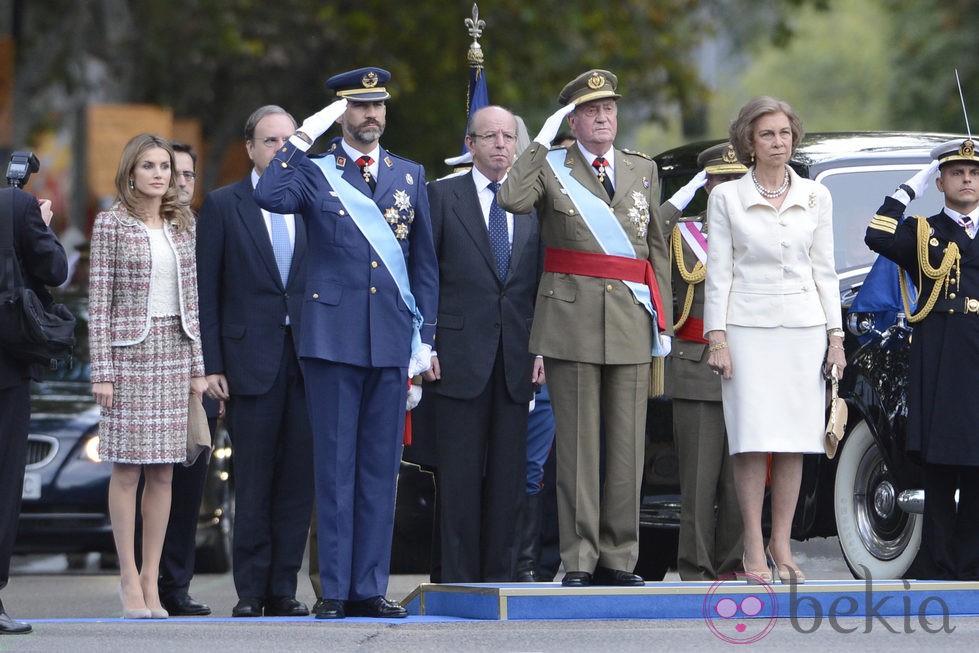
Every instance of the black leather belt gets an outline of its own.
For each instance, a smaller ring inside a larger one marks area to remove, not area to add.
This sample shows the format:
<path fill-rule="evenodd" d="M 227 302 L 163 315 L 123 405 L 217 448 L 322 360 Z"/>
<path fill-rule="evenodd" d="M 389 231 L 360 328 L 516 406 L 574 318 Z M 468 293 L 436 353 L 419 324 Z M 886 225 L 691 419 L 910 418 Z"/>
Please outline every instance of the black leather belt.
<path fill-rule="evenodd" d="M 971 314 L 979 316 L 979 299 L 966 297 L 960 298 L 947 298 L 937 300 L 932 310 L 942 313 L 949 314 Z"/>

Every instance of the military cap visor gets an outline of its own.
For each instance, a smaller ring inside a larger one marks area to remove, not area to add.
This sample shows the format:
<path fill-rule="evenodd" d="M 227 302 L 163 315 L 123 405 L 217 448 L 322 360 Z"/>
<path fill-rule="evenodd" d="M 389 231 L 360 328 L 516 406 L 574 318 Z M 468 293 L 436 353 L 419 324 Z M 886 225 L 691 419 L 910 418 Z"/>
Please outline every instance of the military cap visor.
<path fill-rule="evenodd" d="M 733 174 L 743 174 L 747 172 L 747 168 L 738 159 L 733 146 L 726 142 L 711 147 L 701 152 L 698 156 L 698 165 L 708 174 L 722 175 Z"/>
<path fill-rule="evenodd" d="M 939 162 L 940 167 L 945 164 L 953 162 L 964 161 L 979 164 L 979 158 L 975 150 L 975 142 L 971 139 L 954 139 L 938 146 L 932 149 L 931 153 L 931 157 Z"/>
<path fill-rule="evenodd" d="M 595 69 L 582 74 L 570 82 L 563 88 L 558 97 L 558 101 L 562 105 L 572 104 L 579 105 L 595 100 L 607 98 L 619 99 L 621 95 L 616 93 L 617 79 L 616 75 L 608 71 Z"/>
<path fill-rule="evenodd" d="M 327 88 L 333 90 L 339 98 L 344 98 L 351 102 L 369 102 L 386 100 L 391 97 L 387 91 L 385 85 L 391 78 L 391 74 L 384 69 L 373 67 L 367 67 L 339 74 L 328 79 L 326 83 Z"/>

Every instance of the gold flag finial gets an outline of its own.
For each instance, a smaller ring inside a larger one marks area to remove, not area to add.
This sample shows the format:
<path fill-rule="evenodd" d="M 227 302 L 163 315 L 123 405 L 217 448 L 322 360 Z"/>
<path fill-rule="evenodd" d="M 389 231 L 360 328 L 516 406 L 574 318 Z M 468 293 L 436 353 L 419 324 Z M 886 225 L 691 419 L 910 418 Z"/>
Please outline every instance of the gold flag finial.
<path fill-rule="evenodd" d="M 485 21 L 479 18 L 478 6 L 474 2 L 472 12 L 472 18 L 465 18 L 464 23 L 468 30 L 469 35 L 473 37 L 473 41 L 470 45 L 467 56 L 467 61 L 470 66 L 481 68 L 484 60 L 482 49 L 478 41 L 485 27 Z"/>

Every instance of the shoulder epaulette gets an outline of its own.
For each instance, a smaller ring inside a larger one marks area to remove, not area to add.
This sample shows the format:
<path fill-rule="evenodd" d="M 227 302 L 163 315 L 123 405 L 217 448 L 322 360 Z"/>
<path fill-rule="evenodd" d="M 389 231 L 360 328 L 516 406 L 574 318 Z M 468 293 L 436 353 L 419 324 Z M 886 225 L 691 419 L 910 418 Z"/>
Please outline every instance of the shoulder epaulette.
<path fill-rule="evenodd" d="M 648 160 L 652 160 L 651 156 L 641 152 L 627 149 L 622 149 L 622 153 L 638 156 L 644 158 Z"/>

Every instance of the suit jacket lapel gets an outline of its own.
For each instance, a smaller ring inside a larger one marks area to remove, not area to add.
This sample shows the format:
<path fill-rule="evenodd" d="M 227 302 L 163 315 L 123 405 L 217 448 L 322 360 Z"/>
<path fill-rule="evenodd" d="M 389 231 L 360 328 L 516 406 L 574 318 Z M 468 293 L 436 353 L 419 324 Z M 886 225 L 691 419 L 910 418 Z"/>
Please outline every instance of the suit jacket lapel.
<path fill-rule="evenodd" d="M 614 178 L 615 194 L 611 205 L 614 206 L 629 199 L 629 194 L 628 189 L 633 188 L 638 178 L 634 166 L 633 161 L 623 156 L 620 151 L 614 150 L 615 164 L 615 180 Z"/>
<path fill-rule="evenodd" d="M 239 185 L 238 192 L 238 205 L 237 209 L 243 226 L 252 238 L 260 258 L 277 284 L 282 285 L 269 234 L 263 214 L 253 198 L 250 176 Z"/>
<path fill-rule="evenodd" d="M 454 203 L 453 210 L 462 225 L 474 242 L 489 267 L 496 275 L 496 265 L 495 258 L 489 238 L 487 226 L 483 216 L 473 177 L 471 173 L 461 178 L 456 190 L 455 195 L 458 201 Z"/>
<path fill-rule="evenodd" d="M 384 197 L 390 193 L 391 187 L 397 184 L 399 188 L 405 189 L 407 183 L 402 179 L 399 181 L 397 177 L 397 172 L 394 165 L 385 149 L 382 146 L 379 150 L 379 156 L 377 182 L 373 196 L 379 198 Z M 424 184 L 425 180 L 415 180 L 415 183 Z"/>
<path fill-rule="evenodd" d="M 605 190 L 594 171 L 591 165 L 591 161 L 587 161 L 576 144 L 569 147 L 565 160 L 565 166 L 571 169 L 571 176 L 580 182 L 595 195 L 601 199 L 609 202 L 608 196 Z"/>

